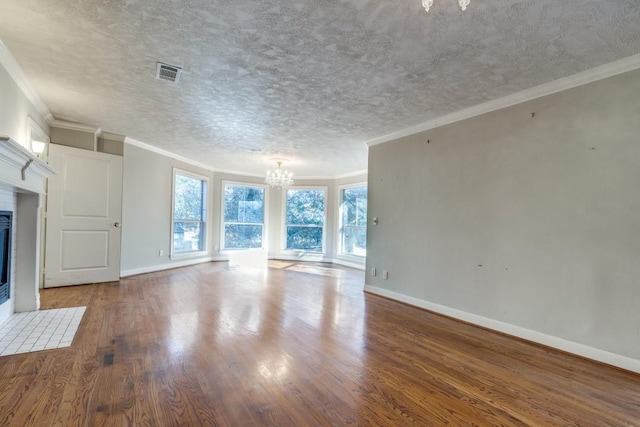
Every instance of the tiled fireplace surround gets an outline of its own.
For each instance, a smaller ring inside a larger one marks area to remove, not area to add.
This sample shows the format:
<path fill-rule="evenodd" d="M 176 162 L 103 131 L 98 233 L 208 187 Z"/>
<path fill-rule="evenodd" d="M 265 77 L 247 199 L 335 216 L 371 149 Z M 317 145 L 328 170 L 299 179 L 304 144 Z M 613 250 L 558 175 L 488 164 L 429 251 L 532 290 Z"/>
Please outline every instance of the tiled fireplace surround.
<path fill-rule="evenodd" d="M 4 322 L 15 312 L 37 311 L 40 305 L 39 292 L 40 274 L 41 208 L 41 200 L 46 190 L 45 182 L 48 177 L 54 173 L 53 169 L 15 141 L 0 135 L 0 210 L 13 211 L 13 234 L 12 239 L 10 299 L 0 306 L 0 325 Z"/>

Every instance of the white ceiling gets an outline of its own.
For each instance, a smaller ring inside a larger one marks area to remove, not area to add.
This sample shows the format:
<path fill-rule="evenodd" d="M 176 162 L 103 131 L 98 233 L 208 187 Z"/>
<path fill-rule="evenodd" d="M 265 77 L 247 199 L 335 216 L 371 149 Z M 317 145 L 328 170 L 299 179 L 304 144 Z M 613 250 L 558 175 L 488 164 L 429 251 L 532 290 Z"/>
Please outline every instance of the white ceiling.
<path fill-rule="evenodd" d="M 283 157 L 297 176 L 335 176 L 366 169 L 366 147 L 364 142 L 447 114 L 629 56 L 640 53 L 640 0 L 473 0 L 465 13 L 460 10 L 456 0 L 435 0 L 434 8 L 427 15 L 418 0 L 1 0 L 0 5 L 0 35 L 55 118 L 94 125 L 218 168 L 259 175 L 272 166 L 271 157 Z M 154 79 L 156 60 L 183 67 L 184 72 L 178 85 Z"/>

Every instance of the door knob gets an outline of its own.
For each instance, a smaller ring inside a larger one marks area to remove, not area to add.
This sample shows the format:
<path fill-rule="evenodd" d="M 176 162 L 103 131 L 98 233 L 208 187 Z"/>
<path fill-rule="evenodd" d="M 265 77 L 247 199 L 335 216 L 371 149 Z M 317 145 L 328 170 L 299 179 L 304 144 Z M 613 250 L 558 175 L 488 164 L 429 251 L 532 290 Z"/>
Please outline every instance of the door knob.
<path fill-rule="evenodd" d="M 115 222 L 114 225 L 117 229 L 118 228 L 120 227 L 120 223 L 119 222 Z"/>

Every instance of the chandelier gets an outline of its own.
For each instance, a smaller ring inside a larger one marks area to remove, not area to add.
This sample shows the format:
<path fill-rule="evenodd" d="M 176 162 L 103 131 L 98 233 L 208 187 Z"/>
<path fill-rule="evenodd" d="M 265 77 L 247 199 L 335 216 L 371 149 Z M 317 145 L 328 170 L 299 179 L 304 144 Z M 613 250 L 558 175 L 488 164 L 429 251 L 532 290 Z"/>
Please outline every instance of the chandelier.
<path fill-rule="evenodd" d="M 427 13 L 430 9 L 433 6 L 434 0 L 422 0 L 422 5 Z M 470 0 L 458 0 L 458 2 L 462 10 L 465 11 L 467 7 L 470 3 Z"/>
<path fill-rule="evenodd" d="M 267 170 L 265 182 L 267 184 L 271 187 L 282 188 L 290 186 L 294 184 L 293 177 L 292 179 L 293 173 L 285 170 L 281 168 L 283 161 L 277 161 L 278 168 L 272 171 L 271 170 Z"/>

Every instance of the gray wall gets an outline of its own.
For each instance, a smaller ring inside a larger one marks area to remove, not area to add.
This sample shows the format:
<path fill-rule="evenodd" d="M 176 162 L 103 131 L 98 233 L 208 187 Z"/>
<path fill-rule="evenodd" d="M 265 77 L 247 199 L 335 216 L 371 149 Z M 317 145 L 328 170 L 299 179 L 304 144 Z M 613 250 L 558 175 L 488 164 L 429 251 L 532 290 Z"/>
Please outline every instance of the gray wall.
<path fill-rule="evenodd" d="M 56 144 L 63 145 L 86 150 L 99 152 L 121 156 L 124 154 L 124 142 L 125 136 L 102 131 L 97 138 L 95 132 L 86 131 L 55 127 L 51 127 L 51 142 Z"/>
<path fill-rule="evenodd" d="M 124 144 L 125 136 L 106 132 L 102 132 L 97 139 L 97 144 L 96 151 L 114 155 L 123 156 L 124 152 Z"/>
<path fill-rule="evenodd" d="M 367 285 L 498 321 L 631 358 L 640 360 L 640 71 L 634 71 L 501 110 L 369 148 L 369 217 L 378 216 L 379 225 L 369 224 Z M 372 267 L 390 272 L 388 280 L 370 275 Z"/>
<path fill-rule="evenodd" d="M 51 143 L 92 151 L 96 151 L 96 137 L 94 132 L 81 131 L 63 128 L 52 127 L 50 135 Z"/>

